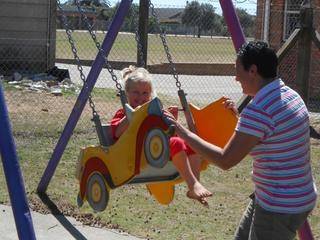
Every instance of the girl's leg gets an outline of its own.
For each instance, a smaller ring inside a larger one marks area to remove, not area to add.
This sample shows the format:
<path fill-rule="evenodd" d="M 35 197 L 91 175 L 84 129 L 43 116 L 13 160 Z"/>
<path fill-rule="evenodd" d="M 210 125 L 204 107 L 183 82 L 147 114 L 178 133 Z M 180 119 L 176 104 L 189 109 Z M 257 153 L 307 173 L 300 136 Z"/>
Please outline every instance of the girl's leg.
<path fill-rule="evenodd" d="M 188 157 L 184 151 L 180 151 L 173 156 L 172 159 L 173 162 L 179 172 L 181 176 L 186 182 L 188 186 L 189 190 L 187 194 L 188 197 L 199 201 L 203 204 L 207 204 L 207 202 L 206 198 L 213 195 L 210 191 L 209 191 L 201 184 L 193 173 L 190 164 Z"/>
<path fill-rule="evenodd" d="M 199 155 L 195 154 L 193 154 L 188 156 L 190 164 L 191 169 L 194 175 L 197 179 L 199 182 L 200 180 L 200 173 L 202 162 L 202 160 L 201 160 Z"/>

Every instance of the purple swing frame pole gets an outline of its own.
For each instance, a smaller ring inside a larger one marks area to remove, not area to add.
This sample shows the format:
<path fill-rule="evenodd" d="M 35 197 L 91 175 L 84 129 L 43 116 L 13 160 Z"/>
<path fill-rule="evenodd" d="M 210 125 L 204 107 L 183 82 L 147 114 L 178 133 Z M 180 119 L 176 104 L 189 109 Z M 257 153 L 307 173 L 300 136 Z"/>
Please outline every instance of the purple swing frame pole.
<path fill-rule="evenodd" d="M 234 6 L 232 2 L 232 0 L 219 0 L 228 29 L 231 34 L 232 40 L 235 49 L 237 53 L 239 49 L 246 41 L 240 23 L 236 14 Z M 303 225 L 299 228 L 298 233 L 300 240 L 314 240 L 310 226 L 307 220 L 306 220 Z"/>
<path fill-rule="evenodd" d="M 56 146 L 50 160 L 38 186 L 37 191 L 41 193 L 45 192 L 52 177 L 59 162 L 68 142 L 84 108 L 90 94 L 105 63 L 103 53 L 99 52 L 94 61 L 86 80 L 74 106 L 72 111 Z M 109 29 L 101 47 L 106 57 L 107 57 L 110 51 L 118 33 L 123 22 L 125 17 L 127 14 L 133 0 L 122 0 L 113 19 Z"/>
<path fill-rule="evenodd" d="M 312 233 L 311 228 L 308 221 L 306 220 L 299 229 L 298 231 L 298 235 L 300 240 L 314 240 L 313 234 Z"/>
<path fill-rule="evenodd" d="M 234 7 L 232 0 L 220 0 L 220 3 L 227 26 L 232 38 L 233 44 L 236 51 L 237 53 L 239 49 L 246 41 L 245 37 Z"/>
<path fill-rule="evenodd" d="M 17 232 L 19 239 L 29 239 L 31 240 L 36 239 L 31 215 L 28 207 L 23 178 L 21 172 L 15 146 L 14 140 L 12 134 L 11 127 L 2 87 L 0 83 L 0 130 L 1 134 L 0 141 L 0 154 L 1 152 L 3 166 L 7 184 L 16 226 Z"/>

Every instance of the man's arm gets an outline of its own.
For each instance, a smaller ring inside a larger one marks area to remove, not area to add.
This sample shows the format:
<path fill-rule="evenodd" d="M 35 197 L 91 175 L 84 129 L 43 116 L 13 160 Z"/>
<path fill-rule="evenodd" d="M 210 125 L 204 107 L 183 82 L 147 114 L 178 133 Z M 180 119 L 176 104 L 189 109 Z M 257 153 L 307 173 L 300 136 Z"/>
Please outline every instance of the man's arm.
<path fill-rule="evenodd" d="M 232 136 L 229 141 L 223 149 L 208 142 L 207 142 L 195 134 L 191 132 L 181 125 L 176 123 L 176 133 L 187 142 L 188 145 L 196 152 L 202 156 L 211 163 L 215 165 L 224 170 L 230 169 L 232 167 L 238 164 L 250 151 L 260 140 L 258 137 L 240 132 L 236 131 Z"/>

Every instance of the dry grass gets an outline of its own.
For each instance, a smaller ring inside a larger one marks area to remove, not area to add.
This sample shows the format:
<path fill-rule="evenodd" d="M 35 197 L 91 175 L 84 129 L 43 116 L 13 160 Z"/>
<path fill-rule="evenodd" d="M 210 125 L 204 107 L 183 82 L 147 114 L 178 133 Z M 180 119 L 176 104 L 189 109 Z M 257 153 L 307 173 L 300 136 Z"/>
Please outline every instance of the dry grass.
<path fill-rule="evenodd" d="M 215 193 L 209 200 L 210 209 L 203 208 L 196 202 L 191 201 L 185 196 L 186 188 L 185 184 L 181 184 L 176 187 L 175 200 L 168 206 L 159 205 L 149 194 L 144 185 L 126 185 L 112 191 L 108 208 L 102 213 L 96 214 L 85 204 L 83 208 L 77 209 L 75 200 L 78 189 L 78 185 L 74 175 L 75 168 L 80 146 L 97 143 L 97 139 L 90 120 L 90 110 L 86 108 L 85 112 L 76 128 L 49 186 L 48 193 L 50 197 L 64 214 L 73 216 L 87 224 L 103 227 L 119 228 L 134 235 L 152 239 L 231 239 L 238 222 L 248 202 L 248 196 L 252 190 L 252 185 L 250 177 L 251 162 L 248 157 L 232 170 L 224 172 L 212 166 L 202 174 L 202 183 Z M 21 165 L 31 207 L 39 211 L 48 212 L 46 208 L 39 199 L 35 192 L 37 185 L 49 159 L 75 101 L 75 95 L 56 97 L 42 93 L 34 93 L 12 90 L 5 93 L 11 117 Z M 317 185 L 320 186 L 319 174 L 320 170 L 320 156 L 319 141 L 312 141 L 313 170 Z M 114 97 L 103 98 L 106 94 L 97 94 L 96 103 L 99 107 L 108 106 L 111 113 L 120 106 Z M 319 203 L 310 218 L 316 240 L 320 238 L 320 208 Z M 4 177 L 0 177 L 0 202 L 8 202 L 9 200 Z M 319 120 L 314 120 L 317 130 L 320 130 L 320 124 Z"/>
<path fill-rule="evenodd" d="M 167 36 L 167 41 L 172 55 L 175 62 L 184 62 L 201 63 L 205 62 L 220 63 L 233 63 L 234 61 L 235 51 L 232 42 L 230 38 L 218 38 L 202 37 L 200 38 L 184 36 Z M 108 59 L 111 61 L 123 61 L 136 62 L 136 42 L 133 34 L 129 34 L 119 33 L 111 50 Z M 97 50 L 89 34 L 85 32 L 74 32 L 73 35 L 79 55 L 80 59 L 95 59 L 97 54 Z M 157 64 L 167 62 L 167 58 L 160 38 L 158 35 L 149 34 L 148 43 L 148 60 L 149 64 Z M 57 34 L 56 58 L 61 58 L 74 59 L 65 32 L 58 31 Z M 99 42 L 102 42 L 105 34 L 97 33 L 97 38 Z"/>

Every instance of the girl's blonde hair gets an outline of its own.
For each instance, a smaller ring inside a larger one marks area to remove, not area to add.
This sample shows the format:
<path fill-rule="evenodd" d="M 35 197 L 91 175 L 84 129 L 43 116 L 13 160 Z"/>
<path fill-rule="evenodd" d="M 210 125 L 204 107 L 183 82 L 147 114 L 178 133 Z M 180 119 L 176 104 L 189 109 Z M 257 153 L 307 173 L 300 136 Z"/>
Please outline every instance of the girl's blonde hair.
<path fill-rule="evenodd" d="M 151 88 L 151 98 L 157 97 L 155 91 L 153 87 L 152 80 L 150 73 L 144 68 L 140 67 L 136 67 L 132 65 L 128 66 L 130 67 L 124 68 L 121 72 L 123 82 L 124 80 L 124 84 L 125 92 L 127 93 L 132 85 L 133 84 L 137 82 L 145 82 L 149 84 Z"/>

